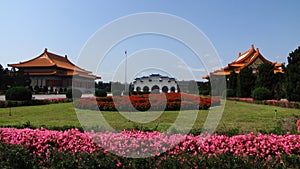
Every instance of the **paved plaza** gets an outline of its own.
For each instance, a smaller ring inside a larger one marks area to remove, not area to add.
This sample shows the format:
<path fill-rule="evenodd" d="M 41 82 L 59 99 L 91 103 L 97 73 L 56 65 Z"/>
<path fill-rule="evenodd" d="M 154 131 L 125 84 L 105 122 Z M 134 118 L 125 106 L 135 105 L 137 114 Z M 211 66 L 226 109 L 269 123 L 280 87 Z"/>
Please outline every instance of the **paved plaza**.
<path fill-rule="evenodd" d="M 57 94 L 55 95 L 33 95 L 32 97 L 35 99 L 42 99 L 57 98 L 66 98 L 66 95 L 64 94 Z M 93 96 L 93 94 L 83 94 L 82 97 L 89 97 Z M 0 100 L 5 100 L 5 95 L 0 95 Z"/>

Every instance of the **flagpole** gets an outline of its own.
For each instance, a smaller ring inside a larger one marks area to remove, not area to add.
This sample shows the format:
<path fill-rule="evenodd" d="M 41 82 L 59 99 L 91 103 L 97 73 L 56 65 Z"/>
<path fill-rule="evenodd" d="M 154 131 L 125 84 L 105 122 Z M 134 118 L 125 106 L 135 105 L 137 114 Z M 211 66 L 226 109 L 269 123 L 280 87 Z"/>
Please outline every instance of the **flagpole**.
<path fill-rule="evenodd" d="M 127 50 L 125 50 L 125 89 L 124 91 L 126 94 L 127 90 Z"/>
<path fill-rule="evenodd" d="M 127 91 L 127 50 L 125 50 L 125 88 L 124 92 L 126 93 L 125 96 L 126 94 L 127 96 L 127 92 L 128 94 L 129 96 L 129 92 L 128 92 Z M 131 110 L 129 110 L 128 122 L 131 122 L 130 118 L 131 112 Z"/>

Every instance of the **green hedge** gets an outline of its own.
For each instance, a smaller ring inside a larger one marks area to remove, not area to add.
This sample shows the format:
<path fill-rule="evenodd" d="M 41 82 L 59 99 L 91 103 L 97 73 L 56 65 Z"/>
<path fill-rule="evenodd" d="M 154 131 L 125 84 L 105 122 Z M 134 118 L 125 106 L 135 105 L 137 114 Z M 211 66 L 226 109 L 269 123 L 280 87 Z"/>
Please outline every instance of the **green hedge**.
<path fill-rule="evenodd" d="M 265 88 L 261 87 L 254 89 L 252 93 L 252 98 L 256 100 L 267 100 L 272 98 L 272 94 L 271 91 Z"/>

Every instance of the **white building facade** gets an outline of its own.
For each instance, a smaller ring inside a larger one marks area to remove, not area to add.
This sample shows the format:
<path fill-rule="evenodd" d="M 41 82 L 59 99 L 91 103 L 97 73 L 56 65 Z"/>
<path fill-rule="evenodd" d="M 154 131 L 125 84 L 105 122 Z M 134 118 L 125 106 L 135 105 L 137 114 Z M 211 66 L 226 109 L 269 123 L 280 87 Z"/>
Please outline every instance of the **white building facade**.
<path fill-rule="evenodd" d="M 133 83 L 135 93 L 136 92 L 157 92 L 161 93 L 163 92 L 165 93 L 178 92 L 178 86 L 176 81 L 175 78 L 171 78 L 166 76 L 163 76 L 159 74 L 152 74 L 149 76 L 145 76 L 138 78 L 135 79 Z"/>

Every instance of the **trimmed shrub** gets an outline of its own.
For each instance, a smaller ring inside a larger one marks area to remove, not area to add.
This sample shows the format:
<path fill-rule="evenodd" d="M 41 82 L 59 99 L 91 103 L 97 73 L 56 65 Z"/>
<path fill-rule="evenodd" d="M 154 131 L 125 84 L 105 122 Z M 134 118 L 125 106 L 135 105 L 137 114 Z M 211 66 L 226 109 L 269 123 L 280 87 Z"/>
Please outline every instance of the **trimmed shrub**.
<path fill-rule="evenodd" d="M 259 87 L 259 88 L 254 89 L 252 93 L 252 98 L 256 100 L 267 100 L 272 98 L 272 94 L 271 91 L 263 87 Z"/>
<path fill-rule="evenodd" d="M 10 89 L 6 92 L 5 96 L 6 100 L 15 100 L 20 101 L 31 100 L 32 98 L 32 94 L 30 90 L 24 87 L 14 87 Z"/>
<path fill-rule="evenodd" d="M 103 89 L 99 89 L 95 91 L 95 96 L 100 97 L 106 97 L 107 96 L 107 92 Z"/>
<path fill-rule="evenodd" d="M 78 89 L 68 89 L 66 93 L 66 97 L 70 99 L 73 98 L 81 98 L 82 94 L 82 92 Z"/>

